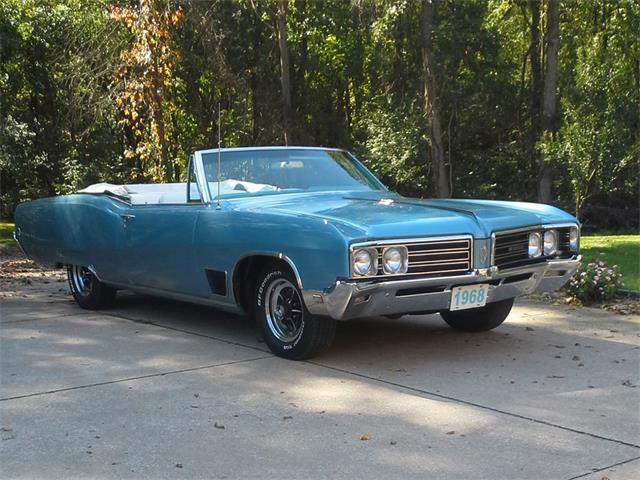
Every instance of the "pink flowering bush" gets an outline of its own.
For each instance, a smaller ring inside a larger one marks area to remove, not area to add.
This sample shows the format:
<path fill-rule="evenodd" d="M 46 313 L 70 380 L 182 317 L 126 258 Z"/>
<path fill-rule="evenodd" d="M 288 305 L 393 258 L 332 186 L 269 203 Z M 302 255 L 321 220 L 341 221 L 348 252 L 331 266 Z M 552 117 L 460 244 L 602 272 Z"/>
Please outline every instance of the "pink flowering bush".
<path fill-rule="evenodd" d="M 570 281 L 566 287 L 569 295 L 584 303 L 589 303 L 597 301 L 602 302 L 610 300 L 615 297 L 619 289 L 623 288 L 622 275 L 618 269 L 617 264 L 609 268 L 604 261 L 594 261 L 586 265 L 582 265 Z"/>

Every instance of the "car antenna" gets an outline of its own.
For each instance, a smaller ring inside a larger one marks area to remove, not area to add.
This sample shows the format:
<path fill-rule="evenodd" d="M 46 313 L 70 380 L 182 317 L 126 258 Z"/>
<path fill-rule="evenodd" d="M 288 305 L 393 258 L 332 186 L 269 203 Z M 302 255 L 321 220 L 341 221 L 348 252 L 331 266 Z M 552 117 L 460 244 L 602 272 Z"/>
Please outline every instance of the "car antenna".
<path fill-rule="evenodd" d="M 218 104 L 218 141 L 217 164 L 217 200 L 216 209 L 219 210 L 221 209 L 220 200 L 220 193 L 221 161 L 221 114 L 220 101 Z"/>

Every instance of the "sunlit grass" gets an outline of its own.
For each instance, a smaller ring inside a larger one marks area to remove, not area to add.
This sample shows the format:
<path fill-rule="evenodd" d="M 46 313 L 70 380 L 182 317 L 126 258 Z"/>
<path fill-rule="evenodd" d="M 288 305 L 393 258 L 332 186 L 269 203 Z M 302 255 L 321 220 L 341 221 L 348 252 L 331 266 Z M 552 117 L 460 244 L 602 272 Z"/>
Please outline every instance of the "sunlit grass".
<path fill-rule="evenodd" d="M 8 223 L 0 222 L 0 245 L 6 246 L 10 246 L 16 244 L 13 238 L 14 224 L 12 223 Z"/>
<path fill-rule="evenodd" d="M 583 256 L 583 263 L 587 263 L 594 260 L 601 260 L 607 263 L 608 266 L 618 265 L 621 273 L 623 274 L 623 280 L 626 289 L 631 290 L 640 291 L 640 235 L 608 235 L 604 236 L 595 235 L 581 237 L 581 252 Z"/>

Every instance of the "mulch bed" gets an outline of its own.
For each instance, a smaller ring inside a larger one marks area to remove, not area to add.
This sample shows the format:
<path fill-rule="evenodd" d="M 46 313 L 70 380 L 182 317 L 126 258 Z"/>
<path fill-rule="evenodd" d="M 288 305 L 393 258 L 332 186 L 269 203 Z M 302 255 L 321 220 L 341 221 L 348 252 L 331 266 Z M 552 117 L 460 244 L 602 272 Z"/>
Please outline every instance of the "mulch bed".
<path fill-rule="evenodd" d="M 34 262 L 25 258 L 21 251 L 16 247 L 6 247 L 0 246 L 0 298 L 12 297 L 23 294 L 26 289 L 30 289 L 35 286 L 43 286 L 53 283 L 64 283 L 64 289 L 66 292 L 66 273 L 64 269 L 54 269 L 40 266 Z"/>

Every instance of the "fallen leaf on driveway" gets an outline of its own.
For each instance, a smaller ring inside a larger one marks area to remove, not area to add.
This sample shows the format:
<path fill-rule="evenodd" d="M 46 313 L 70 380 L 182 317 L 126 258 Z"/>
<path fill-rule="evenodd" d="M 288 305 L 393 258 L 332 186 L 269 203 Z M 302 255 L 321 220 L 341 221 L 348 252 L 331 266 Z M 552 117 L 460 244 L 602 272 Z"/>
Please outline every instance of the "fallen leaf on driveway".
<path fill-rule="evenodd" d="M 360 436 L 360 440 L 362 441 L 366 441 L 370 440 L 370 436 L 368 434 L 364 434 Z"/>

